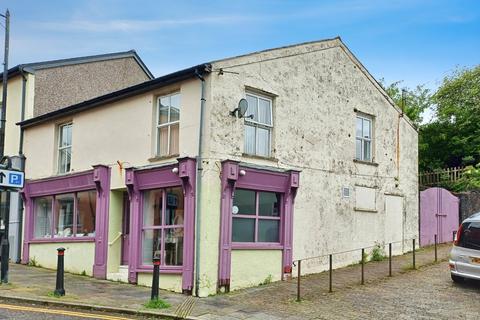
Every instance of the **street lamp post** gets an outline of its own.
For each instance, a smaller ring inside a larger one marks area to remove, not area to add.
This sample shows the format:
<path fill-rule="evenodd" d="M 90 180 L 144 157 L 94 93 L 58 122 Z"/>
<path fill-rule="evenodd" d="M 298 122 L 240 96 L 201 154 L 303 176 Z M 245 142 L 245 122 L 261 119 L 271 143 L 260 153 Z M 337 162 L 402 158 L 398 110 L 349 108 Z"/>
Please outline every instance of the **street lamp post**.
<path fill-rule="evenodd" d="M 5 18 L 5 32 L 4 65 L 3 78 L 2 85 L 3 83 L 2 102 L 1 110 L 0 127 L 0 159 L 5 155 L 5 134 L 6 116 L 7 94 L 8 70 L 9 41 L 10 21 L 10 14 L 7 8 L 5 15 L 0 14 L 1 17 Z"/>
<path fill-rule="evenodd" d="M 3 161 L 5 154 L 5 136 L 6 116 L 7 94 L 8 68 L 9 41 L 10 21 L 10 14 L 7 8 L 5 15 L 0 14 L 1 17 L 5 18 L 5 36 L 4 67 L 2 85 L 3 85 L 1 113 L 0 118 L 0 157 Z M 4 220 L 4 236 L 1 242 L 1 260 L 0 279 L 0 283 L 8 283 L 8 274 L 9 252 L 9 235 L 10 195 L 9 191 L 5 190 L 6 194 L 5 201 L 5 205 L 2 207 Z"/>

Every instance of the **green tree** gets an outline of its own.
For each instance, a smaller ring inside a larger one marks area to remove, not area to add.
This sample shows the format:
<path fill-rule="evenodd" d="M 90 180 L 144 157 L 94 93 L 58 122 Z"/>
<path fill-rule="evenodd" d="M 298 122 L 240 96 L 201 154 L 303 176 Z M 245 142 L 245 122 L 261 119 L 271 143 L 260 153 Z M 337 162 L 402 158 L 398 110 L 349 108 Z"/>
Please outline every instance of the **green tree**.
<path fill-rule="evenodd" d="M 469 69 L 465 68 L 456 70 L 450 75 L 444 78 L 442 83 L 431 99 L 434 104 L 435 118 L 431 123 L 424 125 L 420 128 L 419 154 L 420 160 L 420 170 L 433 170 L 439 168 L 473 165 L 480 162 L 480 65 Z"/>
<path fill-rule="evenodd" d="M 405 87 L 401 88 L 402 81 L 399 81 L 386 85 L 384 79 L 380 79 L 380 83 L 387 93 L 392 99 L 396 105 L 400 107 L 414 124 L 418 128 L 423 120 L 422 115 L 424 111 L 431 107 L 432 103 L 430 90 L 423 85 L 419 85 L 412 89 Z"/>

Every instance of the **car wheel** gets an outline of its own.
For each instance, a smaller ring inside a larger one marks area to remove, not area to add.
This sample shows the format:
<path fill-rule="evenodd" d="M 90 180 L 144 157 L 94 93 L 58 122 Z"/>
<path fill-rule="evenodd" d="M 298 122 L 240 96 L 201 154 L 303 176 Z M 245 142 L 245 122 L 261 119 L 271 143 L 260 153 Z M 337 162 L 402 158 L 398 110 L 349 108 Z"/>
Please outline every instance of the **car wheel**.
<path fill-rule="evenodd" d="M 465 279 L 462 277 L 452 274 L 451 275 L 451 279 L 456 283 L 460 283 L 464 282 Z"/>

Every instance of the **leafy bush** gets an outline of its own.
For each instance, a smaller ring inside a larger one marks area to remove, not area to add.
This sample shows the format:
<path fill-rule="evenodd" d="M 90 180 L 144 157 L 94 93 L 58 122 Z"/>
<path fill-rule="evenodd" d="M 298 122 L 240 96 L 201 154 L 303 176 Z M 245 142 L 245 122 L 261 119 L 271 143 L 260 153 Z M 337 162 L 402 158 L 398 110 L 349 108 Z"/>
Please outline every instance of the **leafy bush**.
<path fill-rule="evenodd" d="M 455 181 L 446 181 L 441 183 L 441 187 L 443 187 L 449 190 L 454 192 L 458 192 L 474 190 L 480 190 L 480 163 L 475 166 L 466 166 L 464 173 L 461 178 Z"/>
<path fill-rule="evenodd" d="M 371 256 L 371 261 L 381 261 L 385 260 L 386 256 L 382 246 L 379 244 L 377 244 L 372 251 Z"/>

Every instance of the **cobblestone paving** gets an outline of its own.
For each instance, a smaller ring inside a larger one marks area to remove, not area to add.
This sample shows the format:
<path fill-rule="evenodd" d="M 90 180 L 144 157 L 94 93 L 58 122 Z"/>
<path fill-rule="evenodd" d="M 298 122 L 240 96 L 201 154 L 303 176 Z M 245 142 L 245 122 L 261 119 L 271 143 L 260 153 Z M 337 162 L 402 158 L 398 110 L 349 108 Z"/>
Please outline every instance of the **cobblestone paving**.
<path fill-rule="evenodd" d="M 416 264 L 419 269 L 415 271 L 411 270 L 412 255 L 408 254 L 394 258 L 392 265 L 394 277 L 388 278 L 388 261 L 374 262 L 365 264 L 365 285 L 360 285 L 360 265 L 334 270 L 334 293 L 328 293 L 328 273 L 324 273 L 302 277 L 302 302 L 295 302 L 296 288 L 296 279 L 251 289 L 243 290 L 220 296 L 203 299 L 201 305 L 197 304 L 196 315 L 203 319 L 388 319 L 480 319 L 480 287 L 478 283 L 471 282 L 463 286 L 454 285 L 450 279 L 446 261 L 451 245 L 441 245 L 438 250 L 439 263 L 432 264 L 434 259 L 433 248 L 423 249 L 416 254 Z"/>
<path fill-rule="evenodd" d="M 412 253 L 393 258 L 393 278 L 388 278 L 388 261 L 370 262 L 365 265 L 365 285 L 360 285 L 361 267 L 357 265 L 334 270 L 334 293 L 328 293 L 328 272 L 301 277 L 302 301 L 296 302 L 296 279 L 285 281 L 200 299 L 162 291 L 159 295 L 173 305 L 165 312 L 173 314 L 182 302 L 195 302 L 191 315 L 203 319 L 360 319 L 480 319 L 480 283 L 470 282 L 463 285 L 455 285 L 450 279 L 446 261 L 451 245 L 441 245 L 438 251 L 439 263 L 433 264 L 434 256 L 432 247 L 423 249 L 416 253 L 416 262 L 418 270 L 411 270 Z M 136 309 L 142 309 L 142 305 L 149 297 L 150 289 L 142 287 L 92 279 L 85 277 L 67 274 L 66 281 L 67 296 L 60 298 L 64 302 Z M 11 285 L 0 286 L 0 296 L 18 296 L 43 300 L 57 299 L 48 296 L 55 284 L 55 272 L 44 269 L 12 265 L 11 276 Z"/>

